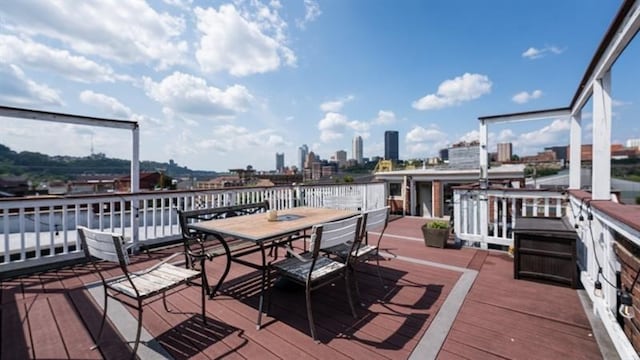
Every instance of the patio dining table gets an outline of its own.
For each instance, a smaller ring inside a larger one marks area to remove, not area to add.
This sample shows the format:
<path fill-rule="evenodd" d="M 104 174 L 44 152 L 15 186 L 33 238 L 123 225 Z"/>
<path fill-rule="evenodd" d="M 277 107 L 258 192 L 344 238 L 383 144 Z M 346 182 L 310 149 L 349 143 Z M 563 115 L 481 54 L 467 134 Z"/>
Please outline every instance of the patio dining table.
<path fill-rule="evenodd" d="M 357 211 L 322 208 L 299 207 L 295 208 L 279 210 L 277 218 L 273 220 L 268 219 L 267 213 L 261 213 L 204 221 L 190 224 L 189 228 L 215 237 L 224 248 L 227 260 L 225 270 L 217 283 L 210 293 L 213 297 L 228 275 L 232 261 L 261 271 L 261 285 L 258 310 L 257 328 L 261 328 L 261 318 L 263 310 L 267 273 L 269 266 L 266 249 L 270 249 L 291 241 L 301 232 L 310 229 L 315 225 L 344 219 L 357 215 Z M 257 246 L 238 252 L 232 253 L 227 243 L 228 238 L 234 238 L 252 242 Z M 261 257 L 261 262 L 252 262 L 241 257 L 260 251 Z"/>

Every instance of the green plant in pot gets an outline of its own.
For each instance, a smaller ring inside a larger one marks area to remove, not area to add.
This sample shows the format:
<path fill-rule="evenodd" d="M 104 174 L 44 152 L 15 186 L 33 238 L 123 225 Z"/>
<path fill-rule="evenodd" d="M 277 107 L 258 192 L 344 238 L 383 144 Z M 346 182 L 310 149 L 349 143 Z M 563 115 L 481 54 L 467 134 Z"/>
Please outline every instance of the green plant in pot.
<path fill-rule="evenodd" d="M 442 248 L 446 247 L 447 241 L 448 240 L 450 231 L 448 222 L 443 220 L 435 220 L 428 220 L 422 227 L 423 237 L 424 235 L 425 246 L 437 247 Z"/>

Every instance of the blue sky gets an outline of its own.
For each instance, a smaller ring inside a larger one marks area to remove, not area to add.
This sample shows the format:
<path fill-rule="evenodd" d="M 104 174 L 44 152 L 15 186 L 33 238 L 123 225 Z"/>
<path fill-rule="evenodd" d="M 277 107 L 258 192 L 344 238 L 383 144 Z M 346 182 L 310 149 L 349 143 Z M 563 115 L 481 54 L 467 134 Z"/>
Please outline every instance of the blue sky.
<path fill-rule="evenodd" d="M 479 116 L 568 106 L 592 55 L 621 3 L 617 1 L 496 1 L 271 0 L 267 1 L 128 0 L 72 1 L 7 0 L 0 9 L 0 104 L 4 105 L 136 121 L 141 124 L 140 151 L 142 160 L 173 161 L 191 168 L 221 171 L 251 165 L 260 170 L 275 169 L 275 152 L 284 152 L 286 165 L 296 165 L 297 148 L 304 143 L 325 159 L 344 149 L 351 158 L 351 140 L 356 134 L 364 138 L 364 157 L 383 155 L 384 130 L 399 130 L 401 159 L 434 157 L 439 149 L 458 141 L 477 139 Z M 91 147 L 112 157 L 131 158 L 131 137 L 128 131 L 55 124 L 15 119 L 3 119 L 0 142 L 16 150 L 80 156 L 89 155 Z M 637 123 L 639 96 L 633 85 L 638 83 L 637 61 L 640 45 L 632 43 L 612 71 L 614 108 L 613 142 L 640 137 L 640 127 Z M 534 154 L 545 146 L 568 144 L 568 120 L 554 119 L 490 127 L 490 151 L 501 141 L 512 141 L 517 155 Z M 584 143 L 591 143 L 590 102 L 583 111 Z"/>

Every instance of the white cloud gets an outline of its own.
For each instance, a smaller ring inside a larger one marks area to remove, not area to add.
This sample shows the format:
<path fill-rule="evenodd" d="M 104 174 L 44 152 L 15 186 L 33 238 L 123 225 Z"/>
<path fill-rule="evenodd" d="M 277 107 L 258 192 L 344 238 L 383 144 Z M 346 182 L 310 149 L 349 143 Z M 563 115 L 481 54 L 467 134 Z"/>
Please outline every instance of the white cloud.
<path fill-rule="evenodd" d="M 33 68 L 57 73 L 75 81 L 86 82 L 113 82 L 117 76 L 109 66 L 104 66 L 82 56 L 73 55 L 65 50 L 55 49 L 33 41 L 29 39 L 22 39 L 15 36 L 7 35 L 0 35 L 0 62 L 26 65 Z"/>
<path fill-rule="evenodd" d="M 179 72 L 175 72 L 158 83 L 147 77 L 143 79 L 146 93 L 150 98 L 164 105 L 163 113 L 168 114 L 185 114 L 213 118 L 233 118 L 237 113 L 247 111 L 254 98 L 243 85 L 233 85 L 223 90 L 209 85 L 204 79 Z"/>
<path fill-rule="evenodd" d="M 618 107 L 630 105 L 633 103 L 630 101 L 626 101 L 614 99 L 612 101 L 612 106 L 614 107 Z"/>
<path fill-rule="evenodd" d="M 506 142 L 510 142 L 516 139 L 517 137 L 515 133 L 510 129 L 503 129 L 498 135 L 498 139 L 497 137 L 498 142 L 502 143 Z"/>
<path fill-rule="evenodd" d="M 206 72 L 226 71 L 235 76 L 244 76 L 259 73 L 264 73 L 276 70 L 284 63 L 290 66 L 295 66 L 296 58 L 292 50 L 286 46 L 286 37 L 283 32 L 287 25 L 280 17 L 276 8 L 270 8 L 256 1 L 251 3 L 254 8 L 250 9 L 237 9 L 231 4 L 222 5 L 218 10 L 210 8 L 205 9 L 198 7 L 194 10 L 197 21 L 197 28 L 202 34 L 196 52 L 196 58 L 202 70 Z"/>
<path fill-rule="evenodd" d="M 107 116 L 135 121 L 143 125 L 142 126 L 143 130 L 150 130 L 149 126 L 156 126 L 162 124 L 157 120 L 144 115 L 135 113 L 128 107 L 115 98 L 109 96 L 104 94 L 94 92 L 90 90 L 85 90 L 80 93 L 79 97 L 82 102 L 99 110 Z M 165 129 L 169 127 L 167 123 L 163 124 Z"/>
<path fill-rule="evenodd" d="M 175 6 L 184 10 L 190 9 L 188 8 L 193 4 L 193 0 L 163 0 L 163 2 L 169 5 Z"/>
<path fill-rule="evenodd" d="M 0 11 L 7 28 L 14 32 L 44 37 L 61 41 L 78 53 L 92 55 L 125 63 L 154 63 L 161 69 L 184 62 L 188 47 L 186 41 L 179 39 L 185 28 L 184 19 L 165 13 L 158 13 L 143 0 L 132 0 L 126 1 L 112 0 L 81 2 L 58 0 L 48 1 L 12 1 L 4 3 Z"/>
<path fill-rule="evenodd" d="M 479 141 L 480 137 L 480 134 L 478 130 L 474 130 L 470 131 L 461 136 L 458 141 L 461 142 L 468 142 Z"/>
<path fill-rule="evenodd" d="M 244 127 L 227 124 L 214 127 L 212 134 L 213 135 L 204 140 L 200 140 L 196 144 L 197 147 L 204 150 L 209 149 L 223 153 L 234 152 L 240 150 L 251 150 L 268 148 L 273 149 L 286 144 L 284 138 L 273 130 L 269 129 L 265 129 L 254 131 Z"/>
<path fill-rule="evenodd" d="M 392 111 L 379 110 L 377 117 L 374 119 L 373 123 L 375 124 L 382 125 L 386 125 L 396 123 L 397 119 L 395 115 Z"/>
<path fill-rule="evenodd" d="M 305 12 L 305 16 L 303 19 L 299 19 L 295 22 L 299 28 L 304 29 L 308 23 L 315 21 L 322 13 L 319 5 L 317 1 L 311 0 L 304 0 Z"/>
<path fill-rule="evenodd" d="M 512 101 L 513 101 L 519 104 L 523 104 L 528 102 L 531 100 L 540 98 L 543 94 L 544 93 L 540 90 L 535 90 L 530 93 L 523 91 L 518 93 L 512 97 Z"/>
<path fill-rule="evenodd" d="M 37 83 L 26 76 L 22 69 L 15 65 L 0 65 L 0 77 L 2 80 L 0 83 L 0 103 L 6 103 L 21 106 L 32 106 L 49 105 L 62 106 L 63 102 L 57 90 L 55 90 L 44 84 Z"/>
<path fill-rule="evenodd" d="M 492 83 L 486 75 L 466 73 L 453 79 L 446 80 L 439 85 L 437 93 L 427 95 L 413 102 L 412 105 L 416 110 L 427 110 L 438 109 L 458 105 L 464 102 L 473 100 L 491 92 Z"/>
<path fill-rule="evenodd" d="M 550 124 L 538 130 L 521 134 L 518 136 L 518 144 L 526 144 L 530 146 L 537 145 L 545 145 L 557 141 L 561 135 L 565 137 L 566 133 L 570 130 L 570 121 L 566 119 L 556 119 Z"/>
<path fill-rule="evenodd" d="M 414 126 L 407 134 L 405 138 L 407 151 L 409 156 L 424 157 L 437 154 L 438 150 L 446 147 L 448 143 L 447 134 L 441 131 L 437 126 L 433 125 L 426 128 L 419 126 Z"/>
<path fill-rule="evenodd" d="M 355 120 L 351 121 L 343 114 L 332 112 L 328 112 L 323 119 L 320 120 L 318 124 L 318 129 L 321 131 L 320 138 L 323 143 L 330 142 L 334 140 L 341 139 L 348 130 L 351 130 L 360 135 L 365 139 L 369 136 L 368 130 L 370 125 L 365 122 L 357 121 Z"/>
<path fill-rule="evenodd" d="M 515 140 L 511 141 L 513 143 L 514 147 L 520 155 L 531 155 L 541 151 L 543 147 L 556 145 L 567 144 L 569 140 L 570 121 L 567 119 L 556 119 L 549 124 L 539 129 L 519 134 Z"/>
<path fill-rule="evenodd" d="M 525 58 L 533 60 L 534 59 L 538 59 L 544 57 L 550 53 L 553 54 L 559 54 L 563 53 L 565 49 L 562 49 L 556 46 L 547 46 L 541 49 L 533 47 L 529 48 L 520 55 Z"/>
<path fill-rule="evenodd" d="M 426 128 L 419 126 L 414 126 L 412 130 L 408 132 L 406 136 L 406 140 L 408 143 L 427 142 L 435 142 L 445 140 L 447 137 L 446 133 L 443 132 L 435 126 L 433 126 Z"/>
<path fill-rule="evenodd" d="M 340 112 L 343 108 L 345 104 L 351 101 L 355 98 L 353 95 L 349 95 L 345 97 L 340 99 L 325 102 L 320 105 L 320 109 L 324 112 Z"/>
<path fill-rule="evenodd" d="M 107 114 L 121 118 L 129 119 L 133 114 L 130 108 L 124 105 L 114 98 L 103 94 L 94 92 L 90 90 L 85 90 L 80 93 L 79 98 L 84 103 L 99 109 Z"/>

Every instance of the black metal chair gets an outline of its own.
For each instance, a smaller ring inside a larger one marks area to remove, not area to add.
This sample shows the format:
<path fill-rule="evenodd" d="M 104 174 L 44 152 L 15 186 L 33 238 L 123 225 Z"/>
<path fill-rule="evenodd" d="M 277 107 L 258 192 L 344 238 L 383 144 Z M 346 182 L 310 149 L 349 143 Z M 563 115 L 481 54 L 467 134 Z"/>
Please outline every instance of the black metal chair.
<path fill-rule="evenodd" d="M 140 340 L 142 324 L 143 301 L 155 295 L 162 294 L 164 308 L 168 311 L 165 294 L 168 290 L 200 278 L 202 285 L 206 284 L 206 279 L 204 273 L 204 258 L 201 259 L 201 272 L 177 266 L 167 263 L 181 253 L 177 253 L 149 268 L 140 271 L 132 272 L 128 271 L 129 259 L 123 235 L 97 231 L 78 226 L 78 232 L 86 258 L 93 264 L 94 268 L 99 275 L 104 289 L 104 310 L 99 331 L 94 348 L 98 348 L 106 320 L 108 299 L 110 297 L 136 309 L 138 313 L 138 324 L 135 342 L 133 348 L 132 358 L 135 358 Z M 102 275 L 100 266 L 97 265 L 97 260 L 112 262 L 120 265 L 123 275 L 107 279 Z M 202 313 L 203 319 L 206 325 L 205 304 L 205 286 L 202 286 Z M 118 293 L 136 301 L 136 306 L 118 298 Z"/>
<path fill-rule="evenodd" d="M 311 305 L 311 291 L 330 284 L 341 278 L 345 278 L 346 291 L 353 316 L 357 317 L 351 294 L 349 273 L 347 263 L 334 260 L 320 255 L 321 249 L 350 242 L 353 247 L 357 247 L 362 238 L 360 237 L 362 216 L 358 215 L 349 219 L 317 225 L 312 228 L 309 253 L 297 254 L 289 246 L 286 251 L 292 256 L 272 265 L 281 276 L 294 282 L 305 286 L 306 307 L 310 330 L 312 338 L 317 341 L 315 327 Z"/>
<path fill-rule="evenodd" d="M 358 262 L 366 260 L 373 256 L 375 256 L 377 273 L 381 285 L 385 288 L 387 287 L 384 283 L 381 273 L 380 266 L 380 260 L 379 252 L 380 244 L 388 223 L 390 211 L 390 207 L 386 207 L 367 211 L 362 214 L 363 220 L 362 235 L 363 241 L 360 242 L 358 247 L 353 247 L 351 243 L 339 244 L 325 249 L 322 251 L 328 254 L 337 256 L 347 262 L 352 270 Z M 369 232 L 373 232 L 374 230 L 378 231 L 377 240 L 374 244 L 369 243 Z M 354 276 L 357 293 L 360 297 L 358 283 Z"/>

